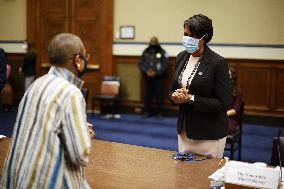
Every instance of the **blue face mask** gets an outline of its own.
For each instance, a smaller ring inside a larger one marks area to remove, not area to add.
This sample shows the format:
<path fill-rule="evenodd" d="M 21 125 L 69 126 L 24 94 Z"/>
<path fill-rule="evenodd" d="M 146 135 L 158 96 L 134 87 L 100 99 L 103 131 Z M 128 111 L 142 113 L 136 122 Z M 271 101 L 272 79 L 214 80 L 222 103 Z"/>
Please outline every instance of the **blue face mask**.
<path fill-rule="evenodd" d="M 191 37 L 187 36 L 183 36 L 182 43 L 186 49 L 188 53 L 192 53 L 198 50 L 199 46 L 198 47 L 200 39 L 198 39 Z M 201 40 L 203 38 L 202 36 Z"/>

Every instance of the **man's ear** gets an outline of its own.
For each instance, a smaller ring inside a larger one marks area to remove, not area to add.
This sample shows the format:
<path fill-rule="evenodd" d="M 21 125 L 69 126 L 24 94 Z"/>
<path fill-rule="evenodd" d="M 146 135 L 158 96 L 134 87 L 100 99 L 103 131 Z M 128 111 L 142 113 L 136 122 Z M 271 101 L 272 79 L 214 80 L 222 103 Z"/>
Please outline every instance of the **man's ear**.
<path fill-rule="evenodd" d="M 76 55 L 74 59 L 74 60 L 76 64 L 80 62 L 80 56 L 78 55 Z"/>
<path fill-rule="evenodd" d="M 79 55 L 76 55 L 74 59 L 75 65 L 76 65 L 76 69 L 79 71 L 81 71 L 81 66 L 82 68 L 81 64 L 80 57 Z"/>

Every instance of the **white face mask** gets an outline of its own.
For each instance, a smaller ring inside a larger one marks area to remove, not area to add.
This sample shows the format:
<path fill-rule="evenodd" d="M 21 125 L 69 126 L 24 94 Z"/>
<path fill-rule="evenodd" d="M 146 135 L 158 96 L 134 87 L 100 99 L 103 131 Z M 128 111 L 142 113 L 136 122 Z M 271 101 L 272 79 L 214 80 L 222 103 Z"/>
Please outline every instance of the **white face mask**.
<path fill-rule="evenodd" d="M 182 43 L 186 49 L 188 53 L 192 53 L 198 50 L 199 48 L 199 42 L 205 35 L 203 37 L 199 39 L 187 36 L 183 36 Z"/>

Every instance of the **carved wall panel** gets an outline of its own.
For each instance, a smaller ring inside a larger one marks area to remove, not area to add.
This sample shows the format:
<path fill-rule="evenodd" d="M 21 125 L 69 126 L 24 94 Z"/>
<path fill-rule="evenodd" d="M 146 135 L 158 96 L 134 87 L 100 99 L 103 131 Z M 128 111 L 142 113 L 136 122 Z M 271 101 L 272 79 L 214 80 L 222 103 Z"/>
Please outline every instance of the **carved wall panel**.
<path fill-rule="evenodd" d="M 76 19 L 77 20 L 95 20 L 99 18 L 100 10 L 100 2 L 97 0 L 76 0 L 74 3 L 74 16 Z"/>
<path fill-rule="evenodd" d="M 243 91 L 243 96 L 246 103 L 246 108 L 249 109 L 268 110 L 270 109 L 270 99 L 271 97 L 270 92 L 272 88 L 271 81 L 272 77 L 271 76 L 271 69 L 262 68 L 254 67 L 242 67 L 241 76 L 241 87 Z"/>
<path fill-rule="evenodd" d="M 68 16 L 69 11 L 68 10 L 69 4 L 69 0 L 42 0 L 44 1 L 40 1 L 41 5 L 41 12 L 45 15 L 62 16 Z"/>
<path fill-rule="evenodd" d="M 113 0 L 27 0 L 27 38 L 31 40 L 35 43 L 38 55 L 37 72 L 39 76 L 47 72 L 48 62 L 47 49 L 49 41 L 57 34 L 63 32 L 73 33 L 79 36 L 82 40 L 88 53 L 91 55 L 90 58 L 87 75 L 84 79 L 86 84 L 85 86 L 90 90 L 90 97 L 98 92 L 95 85 L 98 82 L 93 80 L 101 77 L 102 75 L 113 74 L 112 49 L 113 35 Z M 90 107 L 90 98 L 88 104 Z"/>
<path fill-rule="evenodd" d="M 284 112 L 284 65 L 283 67 L 279 67 L 276 71 L 276 87 L 275 85 L 276 91 L 275 106 L 275 110 L 280 112 Z"/>
<path fill-rule="evenodd" d="M 248 115 L 260 115 L 271 116 L 284 117 L 284 61 L 256 60 L 235 60 L 229 60 L 229 65 L 236 68 L 239 84 L 242 90 L 245 103 L 245 113 Z M 123 97 L 123 104 L 142 106 L 143 104 L 143 79 L 140 73 L 137 75 L 141 80 L 133 79 L 127 79 L 133 77 L 133 73 L 127 73 L 128 65 L 134 70 L 138 70 L 138 64 L 140 57 L 138 56 L 114 56 L 114 63 L 116 72 L 123 78 L 122 87 L 126 94 L 128 90 L 132 92 L 133 86 L 139 87 L 140 94 L 135 93 L 127 94 Z M 169 68 L 164 91 L 164 102 L 167 109 L 173 108 L 168 99 L 168 92 L 175 65 L 175 58 L 170 58 L 169 63 Z"/>

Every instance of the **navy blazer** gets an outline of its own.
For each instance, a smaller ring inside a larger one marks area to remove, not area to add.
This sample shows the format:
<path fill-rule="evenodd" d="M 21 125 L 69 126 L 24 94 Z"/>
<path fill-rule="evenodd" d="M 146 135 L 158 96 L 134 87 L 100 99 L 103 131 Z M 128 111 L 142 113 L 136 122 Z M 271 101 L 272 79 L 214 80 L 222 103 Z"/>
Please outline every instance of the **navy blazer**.
<path fill-rule="evenodd" d="M 206 46 L 202 57 L 200 60 L 200 64 L 189 88 L 189 93 L 194 95 L 194 101 L 179 104 L 178 118 L 177 123 L 177 131 L 180 135 L 183 129 L 183 125 L 188 138 L 198 140 L 213 140 L 220 139 L 226 136 L 228 131 L 227 113 L 231 99 L 230 90 L 231 92 L 231 84 L 229 76 L 228 64 L 224 58 L 211 50 L 208 46 Z M 171 100 L 174 91 L 180 87 L 178 83 L 178 78 L 184 66 L 190 55 L 187 51 L 179 53 L 176 60 L 176 69 L 172 81 L 169 95 Z"/>

